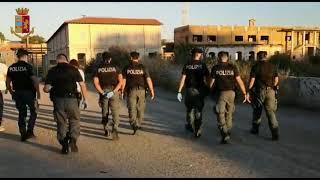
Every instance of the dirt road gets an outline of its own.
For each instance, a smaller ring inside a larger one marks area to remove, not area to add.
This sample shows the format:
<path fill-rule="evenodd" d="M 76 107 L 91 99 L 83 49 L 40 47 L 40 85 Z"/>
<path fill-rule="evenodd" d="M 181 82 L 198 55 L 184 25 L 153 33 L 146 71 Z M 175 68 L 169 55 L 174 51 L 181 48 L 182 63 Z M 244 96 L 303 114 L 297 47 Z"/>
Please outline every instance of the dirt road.
<path fill-rule="evenodd" d="M 280 107 L 278 112 L 281 138 L 280 142 L 272 142 L 265 117 L 261 129 L 261 135 L 257 137 L 247 133 L 250 127 L 251 109 L 249 105 L 237 105 L 235 115 L 232 136 L 232 143 L 227 145 L 219 145 L 220 136 L 217 129 L 215 117 L 212 111 L 213 102 L 208 99 L 204 110 L 204 127 L 203 134 L 200 139 L 196 139 L 184 129 L 185 109 L 183 104 L 176 101 L 176 95 L 157 88 L 157 99 L 152 102 L 148 101 L 145 122 L 142 130 L 135 136 L 131 135 L 132 131 L 129 125 L 127 110 L 124 104 L 121 108 L 120 140 L 115 142 L 103 136 L 102 127 L 100 123 L 100 110 L 96 102 L 98 97 L 94 92 L 90 92 L 89 108 L 81 112 L 81 135 L 79 141 L 79 154 L 60 155 L 60 146 L 56 139 L 56 125 L 53 120 L 52 107 L 47 95 L 43 94 L 35 131 L 37 138 L 24 143 L 20 142 L 17 126 L 17 112 L 9 95 L 5 95 L 4 123 L 6 131 L 0 133 L 0 177 L 320 177 L 320 117 L 320 113 L 287 107 Z"/>

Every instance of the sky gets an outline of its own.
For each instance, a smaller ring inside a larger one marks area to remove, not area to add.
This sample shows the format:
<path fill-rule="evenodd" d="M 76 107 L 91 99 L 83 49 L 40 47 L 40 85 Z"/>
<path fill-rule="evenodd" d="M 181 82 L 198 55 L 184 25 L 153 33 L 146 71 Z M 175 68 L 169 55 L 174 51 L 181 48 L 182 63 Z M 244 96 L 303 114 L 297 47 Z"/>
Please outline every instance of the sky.
<path fill-rule="evenodd" d="M 163 39 L 173 40 L 173 36 L 174 28 L 182 26 L 182 12 L 183 2 L 0 2 L 0 32 L 4 33 L 7 39 L 12 40 L 17 40 L 19 39 L 10 33 L 10 27 L 14 27 L 14 17 L 16 13 L 15 9 L 21 7 L 29 8 L 30 21 L 31 27 L 35 27 L 35 33 L 42 36 L 47 39 L 52 35 L 63 22 L 70 19 L 79 18 L 83 15 L 89 16 L 106 17 L 141 18 L 154 18 L 163 23 L 161 35 Z M 283 25 L 320 26 L 320 2 L 225 2 L 189 2 L 189 24 L 200 25 L 247 25 L 250 18 L 256 19 L 256 25 Z"/>

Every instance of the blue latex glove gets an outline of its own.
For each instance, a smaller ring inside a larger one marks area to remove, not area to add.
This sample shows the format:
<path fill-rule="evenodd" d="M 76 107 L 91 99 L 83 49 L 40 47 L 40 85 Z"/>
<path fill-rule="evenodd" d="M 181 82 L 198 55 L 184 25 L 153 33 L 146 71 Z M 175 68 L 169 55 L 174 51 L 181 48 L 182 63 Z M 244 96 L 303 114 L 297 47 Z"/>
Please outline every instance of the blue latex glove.
<path fill-rule="evenodd" d="M 114 92 L 112 91 L 108 92 L 105 92 L 103 95 L 103 96 L 108 98 L 109 100 L 114 94 Z"/>

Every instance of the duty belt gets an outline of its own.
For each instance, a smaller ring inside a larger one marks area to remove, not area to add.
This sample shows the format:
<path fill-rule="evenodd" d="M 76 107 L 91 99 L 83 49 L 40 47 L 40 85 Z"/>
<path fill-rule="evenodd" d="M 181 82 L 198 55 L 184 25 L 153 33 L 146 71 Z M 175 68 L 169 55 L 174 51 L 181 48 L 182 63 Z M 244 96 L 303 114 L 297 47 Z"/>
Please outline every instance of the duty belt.
<path fill-rule="evenodd" d="M 130 87 L 129 90 L 133 90 L 134 89 L 139 90 L 143 90 L 147 89 L 143 86 L 133 86 L 135 87 Z"/>

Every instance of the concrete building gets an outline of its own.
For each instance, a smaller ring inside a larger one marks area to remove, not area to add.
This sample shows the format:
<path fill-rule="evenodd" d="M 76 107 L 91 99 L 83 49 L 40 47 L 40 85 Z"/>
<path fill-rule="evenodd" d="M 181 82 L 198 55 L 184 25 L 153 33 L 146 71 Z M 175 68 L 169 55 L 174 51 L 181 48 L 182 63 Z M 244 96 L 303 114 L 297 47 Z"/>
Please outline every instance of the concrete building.
<path fill-rule="evenodd" d="M 294 59 L 301 59 L 306 56 L 314 55 L 319 52 L 319 48 L 320 36 L 319 37 L 320 28 L 300 27 L 290 27 L 268 26 L 256 26 L 256 21 L 250 18 L 248 26 L 231 26 L 209 25 L 205 26 L 189 25 L 175 28 L 174 33 L 174 38 L 175 46 L 181 44 L 185 44 L 187 43 L 199 46 L 206 47 L 209 56 L 215 57 L 219 51 L 227 51 L 232 59 L 236 60 L 249 59 L 256 59 L 256 56 L 259 51 L 267 51 L 268 56 L 280 53 L 287 53 Z"/>
<path fill-rule="evenodd" d="M 60 53 L 65 53 L 69 59 L 77 59 L 82 66 L 83 66 L 91 60 L 96 58 L 97 54 L 102 52 L 113 46 L 118 46 L 126 48 L 128 51 L 135 50 L 139 52 L 143 56 L 152 55 L 156 53 L 160 54 L 161 50 L 161 36 L 160 32 L 161 22 L 155 19 L 138 19 L 116 18 L 90 17 L 84 17 L 82 18 L 65 21 L 49 39 L 48 38 L 47 45 L 50 50 L 48 53 L 47 59 L 49 66 L 56 63 L 55 62 L 56 55 Z"/>

